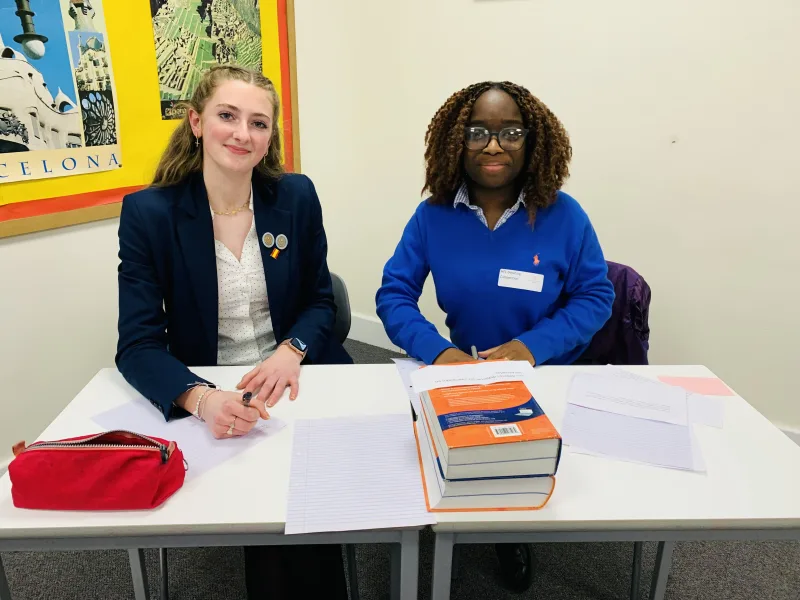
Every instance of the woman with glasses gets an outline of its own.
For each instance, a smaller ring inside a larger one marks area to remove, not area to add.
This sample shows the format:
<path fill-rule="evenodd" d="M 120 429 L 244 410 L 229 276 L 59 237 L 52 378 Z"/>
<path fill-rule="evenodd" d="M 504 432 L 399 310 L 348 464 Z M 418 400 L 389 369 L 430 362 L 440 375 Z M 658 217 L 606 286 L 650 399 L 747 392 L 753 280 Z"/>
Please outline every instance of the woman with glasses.
<path fill-rule="evenodd" d="M 614 295 L 601 247 L 588 217 L 576 201 L 560 189 L 568 175 L 571 148 L 566 130 L 552 112 L 526 89 L 511 83 L 479 82 L 453 94 L 435 114 L 426 132 L 426 176 L 424 189 L 431 193 L 411 218 L 394 253 L 385 266 L 381 286 L 376 295 L 377 311 L 392 342 L 427 365 L 471 361 L 476 354 L 485 359 L 528 360 L 532 365 L 573 363 L 610 316 Z M 526 545 L 498 545 L 498 553 L 507 584 L 514 589 L 524 589 L 530 584 L 530 557 Z M 433 274 L 438 304 L 444 310 L 450 339 L 443 338 L 419 310 L 418 301 L 428 274 Z"/>

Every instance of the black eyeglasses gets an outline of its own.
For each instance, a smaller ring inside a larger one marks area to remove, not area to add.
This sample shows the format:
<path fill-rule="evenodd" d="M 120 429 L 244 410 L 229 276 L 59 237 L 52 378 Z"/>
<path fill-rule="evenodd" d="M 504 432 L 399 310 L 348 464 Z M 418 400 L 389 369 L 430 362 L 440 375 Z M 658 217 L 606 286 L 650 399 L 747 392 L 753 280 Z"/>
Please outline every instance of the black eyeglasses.
<path fill-rule="evenodd" d="M 503 150 L 510 151 L 518 150 L 524 145 L 529 129 L 517 127 L 508 127 L 503 129 L 498 132 L 493 132 L 484 127 L 478 126 L 469 126 L 465 128 L 464 137 L 466 148 L 470 150 L 482 150 L 488 146 L 493 136 L 496 137 L 500 146 Z"/>

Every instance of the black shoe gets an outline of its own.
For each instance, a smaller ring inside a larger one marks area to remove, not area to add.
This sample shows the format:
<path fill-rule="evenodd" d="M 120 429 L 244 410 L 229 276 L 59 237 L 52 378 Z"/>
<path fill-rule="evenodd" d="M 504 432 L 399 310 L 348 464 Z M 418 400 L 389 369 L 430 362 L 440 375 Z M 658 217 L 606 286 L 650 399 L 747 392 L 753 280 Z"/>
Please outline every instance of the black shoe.
<path fill-rule="evenodd" d="M 533 571 L 533 552 L 530 544 L 515 544 L 496 544 L 495 548 L 499 563 L 502 584 L 511 591 L 521 593 L 527 590 L 532 583 Z"/>

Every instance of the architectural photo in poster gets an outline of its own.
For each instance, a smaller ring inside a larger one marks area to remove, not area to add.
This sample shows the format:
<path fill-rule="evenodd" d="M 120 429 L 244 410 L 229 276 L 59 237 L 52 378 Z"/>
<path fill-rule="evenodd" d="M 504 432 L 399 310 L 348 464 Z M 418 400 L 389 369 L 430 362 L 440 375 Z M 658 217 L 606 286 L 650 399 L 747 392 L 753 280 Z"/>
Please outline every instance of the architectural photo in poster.
<path fill-rule="evenodd" d="M 182 110 L 177 106 L 180 101 L 190 98 L 203 72 L 215 64 L 237 64 L 260 71 L 262 67 L 262 45 L 259 0 L 150 0 L 159 84 L 162 119 L 177 119 L 183 116 Z"/>
<path fill-rule="evenodd" d="M 121 163 L 113 73 L 108 48 L 101 0 L 0 0 L 0 184 L 4 183 L 87 173 L 119 168 Z"/>

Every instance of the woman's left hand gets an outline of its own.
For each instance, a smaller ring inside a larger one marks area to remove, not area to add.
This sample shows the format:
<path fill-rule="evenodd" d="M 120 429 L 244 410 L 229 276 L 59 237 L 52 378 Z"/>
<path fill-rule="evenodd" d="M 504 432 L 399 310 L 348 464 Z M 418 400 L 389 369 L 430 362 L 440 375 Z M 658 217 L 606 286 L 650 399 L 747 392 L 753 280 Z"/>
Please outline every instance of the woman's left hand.
<path fill-rule="evenodd" d="M 301 356 L 284 345 L 280 345 L 273 355 L 258 365 L 243 377 L 237 386 L 237 389 L 252 393 L 254 397 L 263 400 L 267 407 L 272 407 L 279 401 L 286 387 L 290 387 L 289 400 L 295 400 L 298 393 L 298 381 L 300 370 Z"/>
<path fill-rule="evenodd" d="M 480 352 L 479 357 L 489 360 L 524 360 L 529 362 L 535 367 L 535 359 L 525 344 L 517 340 L 513 340 L 502 345 Z"/>

